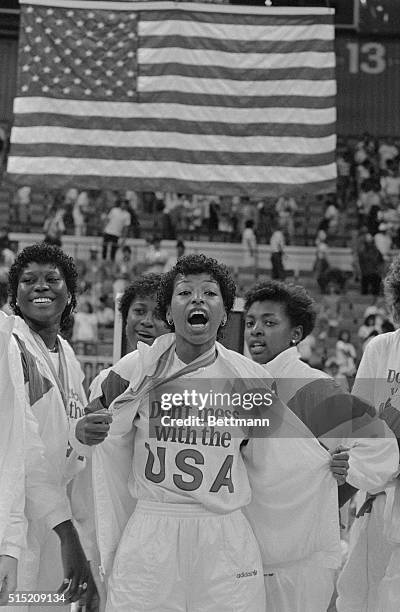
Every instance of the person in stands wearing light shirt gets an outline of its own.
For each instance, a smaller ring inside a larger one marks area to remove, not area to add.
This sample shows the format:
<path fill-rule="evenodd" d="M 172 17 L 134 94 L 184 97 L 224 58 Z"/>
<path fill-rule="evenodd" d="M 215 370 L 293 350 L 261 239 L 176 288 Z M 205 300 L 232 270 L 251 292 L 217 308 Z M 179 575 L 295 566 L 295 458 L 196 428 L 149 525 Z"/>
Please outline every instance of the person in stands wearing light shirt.
<path fill-rule="evenodd" d="M 110 257 L 112 261 L 114 261 L 120 238 L 125 238 L 129 227 L 131 223 L 131 217 L 128 211 L 128 203 L 125 199 L 117 202 L 111 209 L 108 214 L 103 236 L 103 248 L 102 255 L 103 259 L 107 259 L 108 245 L 111 244 L 111 248 Z"/>
<path fill-rule="evenodd" d="M 281 224 L 279 222 L 278 226 L 273 233 L 270 240 L 271 261 L 272 269 L 272 278 L 274 279 L 283 280 L 285 277 L 285 272 L 283 264 L 284 251 L 286 244 L 283 232 L 281 228 Z"/>

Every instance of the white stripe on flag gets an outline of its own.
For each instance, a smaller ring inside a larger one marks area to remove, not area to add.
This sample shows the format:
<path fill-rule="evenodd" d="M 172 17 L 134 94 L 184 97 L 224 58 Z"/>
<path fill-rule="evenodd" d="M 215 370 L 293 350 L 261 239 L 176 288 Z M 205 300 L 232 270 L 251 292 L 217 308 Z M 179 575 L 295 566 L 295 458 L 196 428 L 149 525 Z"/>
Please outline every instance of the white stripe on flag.
<path fill-rule="evenodd" d="M 215 135 L 180 134 L 175 132 L 143 131 L 129 131 L 125 132 L 113 130 L 77 129 L 44 125 L 36 127 L 15 127 L 13 131 L 13 144 L 29 144 L 48 143 L 92 146 L 103 145 L 119 147 L 156 147 L 170 148 L 172 141 L 174 147 L 189 150 L 201 150 L 239 152 L 248 153 L 279 153 L 302 154 L 306 155 L 332 152 L 335 147 L 336 139 L 334 135 L 322 138 L 284 137 L 236 137 Z"/>
<path fill-rule="evenodd" d="M 198 66 L 213 66 L 229 68 L 254 69 L 281 69 L 307 67 L 325 69 L 335 67 L 335 57 L 333 53 L 327 52 L 269 53 L 232 53 L 214 50 L 191 49 L 172 47 L 147 48 L 143 47 L 138 49 L 138 61 L 142 64 L 163 64 L 174 62 L 181 64 L 192 64 Z M 295 70 L 293 76 L 295 79 Z"/>
<path fill-rule="evenodd" d="M 332 96 L 336 94 L 336 82 L 332 80 L 319 81 L 305 80 L 249 81 L 240 81 L 221 79 L 194 78 L 176 75 L 157 76 L 151 77 L 139 76 L 137 82 L 138 90 L 142 92 L 159 91 L 176 91 L 200 94 L 208 93 L 222 96 L 227 95 L 242 96 L 246 95 L 261 96 L 293 95 L 312 97 L 321 97 Z M 223 112 L 226 113 L 226 107 Z"/>
<path fill-rule="evenodd" d="M 140 21 L 138 25 L 138 32 L 140 36 L 165 36 L 206 37 L 224 40 L 234 40 L 297 41 L 314 39 L 319 40 L 332 40 L 332 27 L 328 25 L 292 25 L 276 26 L 211 23 L 200 23 L 193 21 L 171 19 L 167 21 L 151 20 Z"/>
<path fill-rule="evenodd" d="M 104 117 L 152 119 L 174 119 L 188 121 L 231 123 L 244 125 L 257 123 L 264 124 L 273 123 L 280 124 L 291 123 L 316 124 L 321 125 L 334 122 L 336 118 L 336 108 L 319 109 L 297 108 L 257 108 L 253 109 L 241 108 L 186 105 L 164 103 L 139 105 L 139 104 L 111 102 L 93 102 L 77 100 L 69 100 L 36 97 L 14 98 L 14 114 L 35 113 L 56 114 L 86 117 Z"/>
<path fill-rule="evenodd" d="M 321 182 L 325 180 L 331 180 L 335 173 L 336 164 L 307 167 L 298 167 L 277 166 L 258 168 L 252 166 L 192 164 L 169 162 L 154 162 L 131 160 L 108 160 L 84 158 L 22 157 L 10 157 L 8 169 L 10 173 L 22 174 L 80 176 L 88 175 L 133 178 L 175 178 L 180 180 L 209 182 L 211 176 L 213 181 L 220 181 L 228 184 L 269 182 L 273 176 L 273 182 L 287 184 L 300 185 L 312 182 Z"/>

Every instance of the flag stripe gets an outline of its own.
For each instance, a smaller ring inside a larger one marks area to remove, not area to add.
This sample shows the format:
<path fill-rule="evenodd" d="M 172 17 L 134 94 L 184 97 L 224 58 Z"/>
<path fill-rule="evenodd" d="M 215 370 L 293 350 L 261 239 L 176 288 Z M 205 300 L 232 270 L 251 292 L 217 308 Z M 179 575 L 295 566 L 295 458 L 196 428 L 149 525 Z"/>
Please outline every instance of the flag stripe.
<path fill-rule="evenodd" d="M 203 151 L 184 149 L 163 148 L 157 144 L 157 148 L 153 146 L 143 147 L 123 147 L 102 146 L 97 148 L 81 145 L 51 144 L 47 143 L 41 144 L 21 145 L 15 144 L 14 154 L 17 158 L 20 154 L 30 158 L 43 157 L 47 154 L 56 157 L 108 160 L 116 160 L 120 161 L 129 160 L 133 158 L 138 161 L 158 162 L 173 162 L 206 165 L 220 165 L 225 166 L 234 164 L 240 166 L 250 164 L 255 167 L 272 167 L 281 166 L 301 168 L 306 164 L 310 167 L 316 166 L 320 167 L 333 163 L 335 158 L 332 152 L 320 154 L 306 155 L 268 153 L 256 153 L 224 151 Z"/>
<path fill-rule="evenodd" d="M 322 124 L 335 122 L 336 117 L 335 108 L 321 109 L 283 108 L 254 108 L 250 115 L 246 109 L 238 108 L 221 108 L 198 106 L 190 106 L 175 104 L 156 104 L 134 105 L 127 103 L 95 102 L 38 98 L 17 98 L 14 103 L 14 113 L 40 113 L 66 114 L 86 117 L 123 118 L 188 121 L 196 124 L 211 123 L 220 123 L 226 125 L 226 129 L 250 125 L 250 126 L 272 123 L 289 123 Z"/>
<path fill-rule="evenodd" d="M 195 30 L 189 31 L 189 35 L 195 35 L 196 31 L 206 32 L 207 26 L 212 27 L 219 33 L 224 28 L 231 28 L 235 33 L 235 38 L 242 39 L 249 39 L 248 32 L 245 28 L 256 28 L 260 35 L 258 39 L 269 39 L 265 36 L 266 32 L 275 37 L 274 31 L 280 34 L 279 40 L 286 37 L 288 31 L 295 34 L 309 29 L 309 34 L 303 38 L 332 38 L 332 14 L 327 13 L 323 14 L 312 11 L 308 14 L 299 9 L 293 13 L 274 14 L 267 9 L 264 14 L 241 14 L 239 24 L 237 14 L 227 14 L 220 10 L 221 6 L 214 6 L 211 11 L 198 10 L 196 5 L 189 11 L 183 11 L 175 6 L 175 10 L 148 11 L 144 10 L 141 15 L 141 33 L 145 33 L 155 29 L 162 34 L 167 21 L 171 23 L 172 31 L 178 34 L 183 33 L 175 30 L 176 24 L 186 22 L 188 26 L 192 23 Z M 242 36 L 237 34 L 243 32 Z M 246 6 L 241 8 L 246 10 Z"/>
<path fill-rule="evenodd" d="M 33 174 L 42 174 L 45 166 L 47 174 L 72 174 L 79 176 L 87 173 L 99 176 L 108 175 L 114 171 L 116 175 L 135 178 L 142 178 L 151 176 L 155 179 L 166 178 L 176 178 L 177 166 L 182 176 L 187 180 L 208 181 L 210 176 L 214 176 L 216 180 L 230 184 L 239 182 L 257 182 L 260 178 L 260 168 L 246 165 L 224 165 L 216 167 L 212 164 L 198 164 L 167 162 L 161 164 L 157 161 L 143 161 L 139 164 L 134 160 L 107 160 L 82 158 L 54 157 L 12 157 L 10 168 L 13 172 L 13 164 L 18 161 L 21 170 Z M 316 166 L 305 168 L 296 168 L 284 166 L 267 166 L 262 168 L 261 174 L 267 178 L 270 171 L 280 181 L 290 184 L 302 184 L 312 181 L 319 181 L 328 180 L 331 176 L 333 163 L 322 166 Z"/>
<path fill-rule="evenodd" d="M 171 132 L 157 132 L 146 129 L 142 124 L 137 131 L 118 131 L 112 128 L 108 130 L 88 129 L 71 129 L 64 126 L 41 126 L 35 127 L 22 128 L 14 127 L 14 143 L 20 145 L 30 145 L 47 143 L 67 145 L 73 145 L 98 146 L 102 143 L 107 143 L 107 147 L 119 147 L 123 150 L 134 146 L 138 148 L 159 146 L 170 149 L 171 137 Z M 335 136 L 320 138 L 290 137 L 286 136 L 274 137 L 266 137 L 256 134 L 251 137 L 235 137 L 231 135 L 205 135 L 200 140 L 196 132 L 183 134 L 176 131 L 174 138 L 174 144 L 185 151 L 228 151 L 247 154 L 256 153 L 280 154 L 284 149 L 287 154 L 308 155 L 332 154 L 335 146 Z M 97 154 L 102 154 L 100 149 Z"/>
<path fill-rule="evenodd" d="M 240 123 L 228 123 L 187 121 L 174 119 L 165 120 L 161 118 L 135 118 L 135 119 L 92 117 L 66 115 L 58 114 L 54 115 L 48 114 L 45 120 L 41 114 L 19 114 L 14 120 L 13 143 L 19 127 L 33 127 L 38 126 L 45 130 L 52 126 L 63 126 L 67 129 L 72 128 L 88 130 L 113 130 L 118 134 L 122 132 L 133 132 L 145 129 L 151 132 L 172 133 L 184 135 L 189 134 L 195 134 L 199 139 L 204 135 L 229 136 L 243 138 L 254 136 L 273 137 L 287 137 L 294 138 L 298 137 L 318 139 L 335 135 L 335 123 L 310 124 L 296 123 L 268 123 L 262 124 L 254 123 L 244 125 Z M 297 109 L 293 109 L 293 118 L 299 120 Z"/>
<path fill-rule="evenodd" d="M 263 68 L 221 67 L 216 65 L 210 66 L 198 66 L 194 64 L 182 64 L 172 61 L 166 64 L 157 63 L 151 64 L 142 63 L 140 69 L 140 77 L 153 76 L 179 75 L 194 78 L 210 78 L 241 81 L 245 82 L 258 81 L 260 82 L 284 80 L 317 80 L 324 83 L 331 82 L 331 86 L 335 89 L 335 68 L 330 68 L 322 69 L 313 67 L 285 68 L 275 68 L 267 69 Z"/>
<path fill-rule="evenodd" d="M 256 9 L 215 5 L 160 3 L 125 3 L 104 3 L 67 0 L 57 1 L 34 0 L 23 5 L 20 37 L 18 91 L 14 106 L 15 120 L 12 132 L 8 171 L 19 183 L 23 178 L 53 186 L 64 178 L 64 185 L 70 184 L 71 177 L 81 185 L 87 180 L 93 188 L 103 183 L 112 189 L 121 184 L 130 189 L 166 190 L 172 187 L 181 193 L 195 188 L 200 193 L 230 193 L 263 196 L 297 190 L 317 193 L 334 188 L 336 173 L 335 155 L 336 89 L 332 10 Z"/>
<path fill-rule="evenodd" d="M 176 47 L 182 49 L 200 49 L 220 51 L 225 53 L 242 54 L 252 53 L 263 54 L 268 54 L 272 53 L 277 54 L 292 53 L 290 54 L 309 52 L 332 53 L 332 44 L 330 40 L 325 40 L 309 39 L 296 41 L 276 40 L 271 41 L 261 40 L 231 40 L 201 37 L 193 37 L 189 38 L 179 35 L 169 35 L 167 36 L 140 36 L 140 46 L 147 49 L 156 48 Z"/>
<path fill-rule="evenodd" d="M 216 195 L 214 194 L 246 196 L 250 194 L 254 197 L 262 198 L 266 196 L 277 197 L 284 194 L 298 196 L 305 187 L 308 194 L 322 194 L 332 192 L 332 179 L 313 181 L 309 181 L 303 185 L 287 183 L 282 180 L 278 182 L 268 182 L 269 176 L 263 182 L 259 176 L 259 182 L 240 182 L 239 177 L 235 183 L 228 184 L 224 181 L 210 180 L 205 182 L 196 180 L 185 179 L 185 187 L 188 193 Z M 19 185 L 36 185 L 42 188 L 62 189 L 72 187 L 84 189 L 110 189 L 110 184 L 114 190 L 127 190 L 127 178 L 112 173 L 109 167 L 107 171 L 107 175 L 91 174 L 87 171 L 84 175 L 66 174 L 47 174 L 43 171 L 36 174 L 31 174 L 23 159 L 23 165 L 19 165 L 19 158 L 13 158 L 10 167 L 10 173 L 15 183 Z M 165 178 L 144 177 L 138 178 L 130 177 L 129 184 L 129 189 L 143 191 L 156 191 L 181 192 L 182 178 Z M 15 170 L 21 167 L 21 171 Z"/>
<path fill-rule="evenodd" d="M 284 94 L 318 96 L 323 97 L 327 95 L 332 96 L 336 94 L 336 81 L 287 80 L 267 81 L 266 82 L 252 81 L 243 82 L 239 81 L 222 79 L 203 79 L 170 75 L 155 78 L 138 76 L 138 87 L 139 91 L 172 91 L 183 90 L 187 93 L 191 93 L 196 94 L 201 93 L 205 89 L 211 93 L 223 95 L 224 92 L 237 96 L 246 95 L 264 95 L 267 93 L 273 95 L 286 95 Z"/>
<path fill-rule="evenodd" d="M 331 29 L 328 25 L 274 26 L 269 23 L 261 26 L 258 16 L 254 25 L 235 24 L 223 23 L 213 20 L 207 23 L 191 20 L 187 22 L 188 16 L 183 14 L 183 19 L 175 20 L 166 17 L 159 20 L 145 21 L 145 13 L 138 26 L 138 37 L 159 36 L 184 36 L 195 39 L 212 37 L 218 40 L 250 40 L 279 41 L 283 39 L 294 42 L 313 39 L 320 40 L 329 40 L 331 36 Z"/>
<path fill-rule="evenodd" d="M 138 52 L 138 59 L 141 64 L 157 64 L 164 65 L 173 62 L 177 64 L 210 67 L 232 68 L 232 61 L 235 60 L 235 65 L 242 69 L 251 69 L 256 65 L 261 79 L 263 77 L 261 70 L 292 69 L 293 75 L 288 74 L 288 78 L 293 78 L 296 73 L 294 69 L 303 68 L 321 69 L 321 73 L 325 68 L 335 68 L 335 55 L 330 52 L 323 52 L 273 53 L 267 55 L 259 53 L 235 53 L 234 55 L 230 52 L 212 50 L 192 49 L 175 47 L 141 48 Z"/>
<path fill-rule="evenodd" d="M 336 96 L 316 97 L 294 96 L 290 95 L 282 96 L 233 96 L 227 95 L 224 97 L 225 105 L 229 112 L 229 108 L 243 108 L 250 109 L 271 108 L 275 107 L 280 108 L 284 107 L 293 109 L 300 108 L 312 108 L 316 109 L 321 108 L 328 108 L 332 109 L 332 117 L 335 117 L 335 108 Z M 156 103 L 173 104 L 187 104 L 194 103 L 198 106 L 221 106 L 221 100 L 219 96 L 214 94 L 197 94 L 195 98 L 190 94 L 179 92 L 166 92 L 141 92 L 140 97 L 141 104 L 152 104 Z"/>

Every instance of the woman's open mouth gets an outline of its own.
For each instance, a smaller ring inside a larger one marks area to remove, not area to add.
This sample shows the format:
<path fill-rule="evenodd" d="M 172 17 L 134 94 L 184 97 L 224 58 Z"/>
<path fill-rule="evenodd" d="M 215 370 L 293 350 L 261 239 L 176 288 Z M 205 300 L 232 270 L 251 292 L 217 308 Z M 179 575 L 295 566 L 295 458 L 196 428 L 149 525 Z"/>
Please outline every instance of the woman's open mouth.
<path fill-rule="evenodd" d="M 195 330 L 201 330 L 205 328 L 208 323 L 209 319 L 208 315 L 205 311 L 201 310 L 194 310 L 189 314 L 188 318 L 188 322 L 191 328 Z"/>

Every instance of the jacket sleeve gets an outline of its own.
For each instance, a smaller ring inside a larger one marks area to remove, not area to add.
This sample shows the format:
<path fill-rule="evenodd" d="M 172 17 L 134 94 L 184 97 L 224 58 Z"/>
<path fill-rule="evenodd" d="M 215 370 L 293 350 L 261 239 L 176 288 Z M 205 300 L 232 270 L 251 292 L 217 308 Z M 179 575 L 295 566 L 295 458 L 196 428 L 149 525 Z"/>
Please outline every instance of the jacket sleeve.
<path fill-rule="evenodd" d="M 15 493 L 14 502 L 10 512 L 9 521 L 6 527 L 0 546 L 0 555 L 7 555 L 19 559 L 21 558 L 21 554 L 26 545 L 26 521 L 24 513 L 25 497 L 24 483 L 23 478 L 19 483 L 15 483 L 18 489 Z"/>
<path fill-rule="evenodd" d="M 27 443 L 25 462 L 26 484 L 26 505 L 25 510 L 27 518 L 33 520 L 43 519 L 50 530 L 64 521 L 72 518 L 70 505 L 65 486 L 57 483 L 53 470 L 44 453 L 44 447 L 40 437 L 37 422 L 29 406 L 27 406 L 25 418 L 26 428 L 26 445 Z"/>

